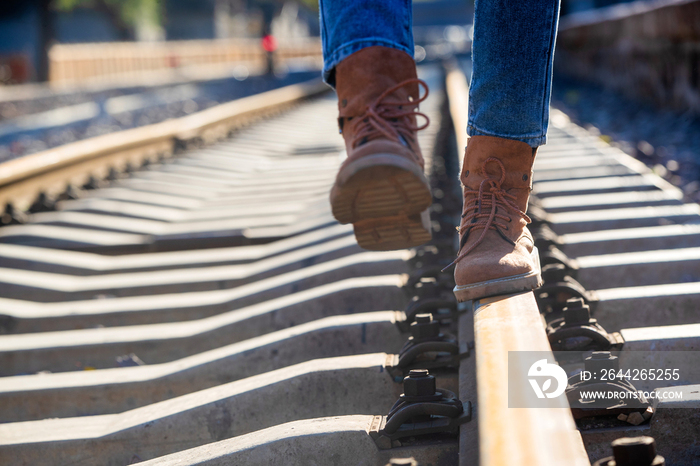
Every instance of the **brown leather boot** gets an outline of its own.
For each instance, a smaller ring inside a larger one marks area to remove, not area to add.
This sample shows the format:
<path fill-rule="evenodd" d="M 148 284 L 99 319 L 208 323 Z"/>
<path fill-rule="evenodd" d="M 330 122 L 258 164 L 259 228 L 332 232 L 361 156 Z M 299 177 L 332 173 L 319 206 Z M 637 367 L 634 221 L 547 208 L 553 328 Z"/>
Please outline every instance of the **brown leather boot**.
<path fill-rule="evenodd" d="M 429 185 L 424 173 L 424 163 L 415 132 L 428 126 L 427 116 L 417 111 L 417 107 L 427 96 L 427 85 L 417 78 L 415 62 L 408 54 L 393 48 L 375 46 L 362 49 L 342 61 L 336 68 L 336 87 L 339 104 L 339 128 L 345 140 L 348 157 L 341 166 L 330 195 L 333 215 L 341 223 L 353 223 L 358 244 L 365 249 L 376 250 L 404 249 L 422 244 L 431 239 L 428 209 L 432 201 Z M 425 117 L 427 123 L 418 127 L 417 116 Z M 425 87 L 425 95 L 420 99 L 420 86 Z"/>
<path fill-rule="evenodd" d="M 529 217 L 525 214 L 532 185 L 532 171 L 536 150 L 523 142 L 488 136 L 474 136 L 469 139 L 460 179 L 464 187 L 464 205 L 460 229 L 460 251 L 456 260 L 454 293 L 459 301 L 473 300 L 489 296 L 509 294 L 534 289 L 542 285 L 538 252 L 531 234 L 526 226 L 530 221 Z"/>

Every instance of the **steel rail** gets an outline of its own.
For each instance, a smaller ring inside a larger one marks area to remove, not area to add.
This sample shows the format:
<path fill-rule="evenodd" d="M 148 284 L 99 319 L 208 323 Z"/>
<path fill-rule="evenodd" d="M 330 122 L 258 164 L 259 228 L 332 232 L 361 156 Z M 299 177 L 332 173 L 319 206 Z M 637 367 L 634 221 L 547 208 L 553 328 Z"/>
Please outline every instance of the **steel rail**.
<path fill-rule="evenodd" d="M 527 378 L 527 374 L 513 374 L 514 370 L 523 369 L 519 363 L 509 372 L 509 352 L 516 352 L 539 351 L 551 351 L 532 292 L 514 295 L 489 298 L 474 302 L 474 324 L 479 408 L 480 465 L 589 465 L 589 460 L 565 398 L 558 397 L 558 408 L 509 408 L 508 403 L 508 376 L 516 376 L 523 381 Z"/>
<path fill-rule="evenodd" d="M 476 349 L 476 385 L 478 400 L 477 414 L 479 443 L 478 450 L 479 461 L 482 466 L 552 465 L 586 465 L 590 463 L 566 400 L 560 397 L 559 408 L 509 408 L 508 403 L 509 352 L 536 351 L 551 351 L 533 292 L 520 294 L 482 299 L 473 303 L 474 344 Z M 446 86 L 450 110 L 457 139 L 459 156 L 466 145 L 466 129 L 468 102 L 467 80 L 458 66 L 452 65 L 448 71 Z M 473 464 L 474 448 L 461 446 L 460 465 Z M 464 320 L 471 321 L 471 316 L 462 316 L 460 324 L 460 343 L 468 345 Z M 473 363 L 460 366 L 460 379 L 462 388 L 470 386 L 463 380 L 469 375 L 462 373 L 473 369 Z M 468 396 L 473 399 L 473 394 L 460 393 L 462 398 Z M 474 442 L 462 436 L 460 442 Z"/>
<path fill-rule="evenodd" d="M 236 100 L 181 118 L 95 137 L 68 144 L 0 164 L 0 205 L 11 204 L 15 209 L 26 210 L 39 194 L 55 195 L 64 191 L 68 185 L 81 186 L 91 177 L 104 178 L 111 169 L 123 170 L 128 166 L 139 166 L 146 162 L 170 157 L 178 146 L 195 140 L 208 142 L 225 137 L 230 131 L 260 118 L 272 115 L 297 102 L 327 91 L 328 87 L 317 79 L 308 82 L 289 86 Z"/>
<path fill-rule="evenodd" d="M 449 108 L 455 130 L 455 134 L 457 141 L 458 153 L 461 154 L 461 151 L 466 147 L 468 138 L 466 131 L 468 120 L 467 112 L 465 111 L 469 96 L 469 90 L 466 76 L 456 64 L 450 63 L 446 78 L 446 85 L 449 101 Z"/>

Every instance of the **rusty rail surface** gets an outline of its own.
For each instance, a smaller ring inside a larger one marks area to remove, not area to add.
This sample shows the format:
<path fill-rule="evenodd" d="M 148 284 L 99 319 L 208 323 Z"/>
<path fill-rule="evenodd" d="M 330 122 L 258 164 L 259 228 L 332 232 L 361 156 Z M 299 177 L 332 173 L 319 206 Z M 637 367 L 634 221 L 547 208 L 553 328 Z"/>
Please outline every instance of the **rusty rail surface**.
<path fill-rule="evenodd" d="M 520 379 L 525 379 L 527 374 L 509 373 L 509 352 L 517 353 L 530 351 L 547 352 L 551 350 L 534 296 L 532 292 L 515 295 L 483 299 L 474 303 L 474 326 L 477 370 L 476 377 L 479 396 L 479 415 L 480 465 L 558 465 L 565 464 L 574 466 L 590 464 L 580 434 L 577 430 L 565 398 L 557 398 L 559 406 L 551 408 L 509 408 L 508 378 L 516 376 Z M 530 387 L 522 387 L 523 392 Z"/>
<path fill-rule="evenodd" d="M 469 91 L 467 78 L 462 70 L 460 70 L 457 64 L 453 62 L 448 64 L 446 79 L 446 86 L 448 93 L 450 114 L 453 120 L 453 124 L 455 131 L 455 135 L 457 142 L 458 154 L 461 154 L 463 149 L 466 147 L 468 138 L 466 131 L 468 123 L 468 112 L 466 111 L 469 98 Z"/>

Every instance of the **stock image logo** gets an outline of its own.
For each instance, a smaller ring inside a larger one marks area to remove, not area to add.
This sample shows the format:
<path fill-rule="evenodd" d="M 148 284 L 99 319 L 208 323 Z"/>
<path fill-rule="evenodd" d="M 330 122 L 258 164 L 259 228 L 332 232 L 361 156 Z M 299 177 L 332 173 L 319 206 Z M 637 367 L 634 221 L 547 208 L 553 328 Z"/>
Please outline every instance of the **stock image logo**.
<path fill-rule="evenodd" d="M 563 394 L 567 386 L 567 373 L 557 364 L 548 363 L 546 359 L 541 359 L 532 364 L 528 371 L 528 380 L 537 397 L 540 399 L 557 397 Z M 550 391 L 553 380 L 556 381 L 556 388 Z"/>
<path fill-rule="evenodd" d="M 508 407 L 513 408 L 571 408 L 575 418 L 592 417 L 614 413 L 616 418 L 620 414 L 630 415 L 631 410 L 638 414 L 634 416 L 635 422 L 646 422 L 654 412 L 653 402 L 666 403 L 677 403 L 687 399 L 682 387 L 695 386 L 688 383 L 700 379 L 700 365 L 695 364 L 688 368 L 688 351 L 632 351 L 620 352 L 600 351 L 588 352 L 576 351 L 558 352 L 536 351 L 508 351 Z"/>

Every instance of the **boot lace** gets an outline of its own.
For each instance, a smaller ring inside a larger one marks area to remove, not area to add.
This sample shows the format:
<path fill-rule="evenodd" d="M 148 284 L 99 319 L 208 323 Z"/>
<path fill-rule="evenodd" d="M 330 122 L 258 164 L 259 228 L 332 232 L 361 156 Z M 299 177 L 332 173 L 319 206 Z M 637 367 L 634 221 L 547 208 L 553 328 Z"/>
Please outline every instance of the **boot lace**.
<path fill-rule="evenodd" d="M 423 113 L 417 111 L 418 105 L 428 97 L 428 85 L 421 79 L 409 79 L 398 84 L 382 93 L 373 103 L 369 105 L 365 113 L 357 118 L 361 120 L 351 144 L 353 148 L 375 136 L 380 134 L 391 140 L 405 144 L 413 138 L 413 133 L 426 128 L 429 124 L 429 118 Z M 425 93 L 422 98 L 401 102 L 389 102 L 383 101 L 386 97 L 401 88 L 414 83 L 425 88 Z M 425 123 L 420 126 L 413 123 L 411 117 L 419 117 L 425 118 Z"/>
<path fill-rule="evenodd" d="M 478 191 L 465 187 L 464 194 L 465 202 L 461 225 L 458 230 L 460 234 L 479 229 L 483 230 L 480 237 L 468 248 L 460 253 L 454 261 L 442 270 L 443 271 L 460 261 L 476 248 L 484 239 L 488 230 L 496 230 L 506 240 L 514 244 L 503 232 L 509 229 L 505 222 L 510 222 L 513 218 L 497 212 L 499 207 L 504 211 L 509 211 L 524 219 L 528 224 L 532 220 L 514 204 L 516 197 L 506 192 L 501 186 L 505 180 L 506 172 L 503 163 L 495 157 L 489 157 L 483 163 L 481 168 L 483 174 L 487 176 L 486 167 L 489 162 L 495 163 L 499 166 L 501 173 L 500 179 L 486 178 L 480 183 Z M 475 195 L 471 200 L 467 201 L 467 197 Z"/>

